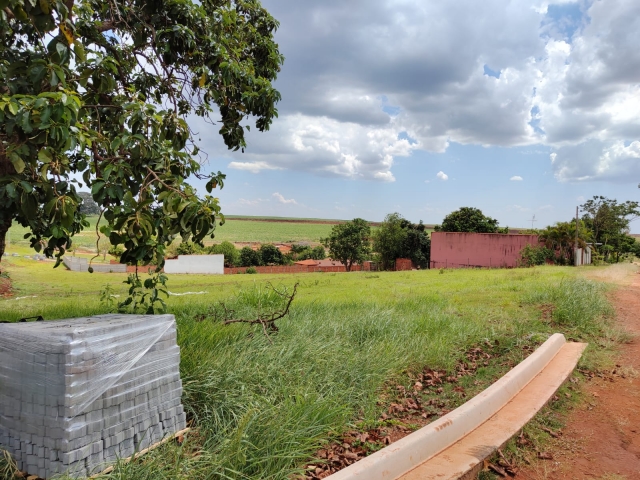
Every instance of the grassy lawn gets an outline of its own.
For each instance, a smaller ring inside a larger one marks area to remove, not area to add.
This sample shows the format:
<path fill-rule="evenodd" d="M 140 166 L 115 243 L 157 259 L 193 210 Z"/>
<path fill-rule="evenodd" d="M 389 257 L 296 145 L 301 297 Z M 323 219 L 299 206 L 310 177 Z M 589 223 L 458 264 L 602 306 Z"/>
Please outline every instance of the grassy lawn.
<path fill-rule="evenodd" d="M 176 314 L 182 355 L 181 370 L 185 390 L 183 401 L 197 429 L 182 446 L 168 445 L 146 456 L 143 461 L 117 468 L 108 478 L 165 479 L 290 479 L 312 460 L 317 449 L 357 424 L 377 422 L 386 405 L 380 398 L 391 381 L 403 381 L 409 373 L 425 368 L 451 370 L 471 346 L 482 342 L 499 343 L 501 352 L 518 362 L 526 353 L 518 347 L 541 344 L 551 332 L 562 331 L 570 338 L 592 342 L 582 363 L 587 366 L 602 364 L 604 354 L 618 339 L 609 322 L 611 311 L 604 295 L 606 285 L 583 279 L 575 268 L 542 267 L 533 269 L 503 270 L 462 270 L 333 274 L 201 276 L 172 275 L 168 285 L 172 293 L 207 292 L 200 295 L 171 296 L 168 301 L 170 312 Z M 98 300 L 98 292 L 108 283 L 116 294 L 124 295 L 124 275 L 70 272 L 47 263 L 12 257 L 8 269 L 15 291 L 14 299 L 0 300 L 0 318 L 13 321 L 23 316 L 43 315 L 46 320 L 106 312 Z M 224 326 L 210 320 L 196 321 L 197 314 L 206 313 L 217 300 L 237 304 L 241 292 L 257 295 L 267 282 L 289 286 L 300 281 L 299 293 L 288 316 L 279 322 L 280 332 L 269 342 L 259 330 L 245 325 Z M 478 372 L 481 389 L 510 367 L 506 365 Z M 549 306 L 553 306 L 551 318 L 544 318 Z"/>

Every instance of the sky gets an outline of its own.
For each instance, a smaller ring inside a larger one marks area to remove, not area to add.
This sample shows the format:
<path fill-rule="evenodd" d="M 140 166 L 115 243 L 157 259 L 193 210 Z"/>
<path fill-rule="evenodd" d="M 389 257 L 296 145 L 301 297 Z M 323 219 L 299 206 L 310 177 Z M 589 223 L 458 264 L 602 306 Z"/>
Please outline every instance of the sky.
<path fill-rule="evenodd" d="M 320 2 L 285 0 L 263 0 L 263 6 L 281 23 L 275 37 L 286 60 L 275 84 L 282 95 L 278 117 L 268 132 L 250 131 L 245 152 L 228 152 L 217 132 L 219 127 L 191 121 L 209 158 L 204 170 L 227 173 L 225 188 L 218 193 L 225 214 L 349 219 L 358 217 L 377 222 L 394 211 L 415 222 L 438 223 L 450 212 L 464 206 L 477 207 L 504 226 L 540 228 L 575 216 L 575 207 L 596 194 L 623 201 L 640 199 L 640 2 L 636 0 L 589 0 L 546 2 L 542 0 L 458 0 L 454 2 L 430 0 L 324 0 Z M 640 220 L 633 222 L 631 231 L 640 234 Z"/>

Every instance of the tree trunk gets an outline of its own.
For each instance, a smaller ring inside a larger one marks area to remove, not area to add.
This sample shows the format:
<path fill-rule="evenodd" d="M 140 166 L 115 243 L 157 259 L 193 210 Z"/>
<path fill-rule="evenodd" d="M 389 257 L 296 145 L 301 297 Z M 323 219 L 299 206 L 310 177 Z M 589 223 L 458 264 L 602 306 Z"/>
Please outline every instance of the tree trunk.
<path fill-rule="evenodd" d="M 6 238 L 7 234 L 12 222 L 10 218 L 0 223 L 0 263 L 2 260 L 2 258 L 5 252 L 6 244 Z"/>

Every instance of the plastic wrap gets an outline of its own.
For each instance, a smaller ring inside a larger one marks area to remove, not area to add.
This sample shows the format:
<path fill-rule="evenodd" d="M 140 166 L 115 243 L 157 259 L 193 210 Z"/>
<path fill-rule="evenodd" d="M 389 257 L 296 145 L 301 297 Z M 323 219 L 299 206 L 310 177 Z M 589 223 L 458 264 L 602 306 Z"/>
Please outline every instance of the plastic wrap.
<path fill-rule="evenodd" d="M 13 455 L 20 469 L 44 478 L 67 471 L 79 478 L 100 470 L 119 457 L 125 457 L 160 440 L 166 435 L 185 428 L 185 416 L 180 401 L 182 389 L 179 373 L 180 352 L 177 344 L 175 318 L 171 315 L 146 316 L 140 315 L 104 315 L 95 317 L 47 322 L 0 324 L 0 446 Z"/>

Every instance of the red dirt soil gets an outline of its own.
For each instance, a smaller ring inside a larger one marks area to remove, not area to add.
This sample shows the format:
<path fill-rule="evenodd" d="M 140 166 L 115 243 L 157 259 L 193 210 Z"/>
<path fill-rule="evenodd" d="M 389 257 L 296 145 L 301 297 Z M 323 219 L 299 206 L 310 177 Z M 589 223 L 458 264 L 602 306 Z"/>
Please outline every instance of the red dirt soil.
<path fill-rule="evenodd" d="M 11 296 L 12 294 L 11 287 L 11 283 L 9 279 L 7 278 L 0 278 L 0 298 L 6 298 Z"/>
<path fill-rule="evenodd" d="M 521 470 L 517 476 L 517 480 L 563 479 L 580 479 L 625 480 L 640 479 L 640 275 L 636 274 L 632 285 L 620 287 L 612 296 L 619 324 L 634 336 L 632 341 L 622 346 L 615 370 L 608 376 L 597 376 L 585 385 L 587 401 L 570 413 L 560 439 L 554 441 L 552 450 L 553 459 L 539 461 Z"/>

